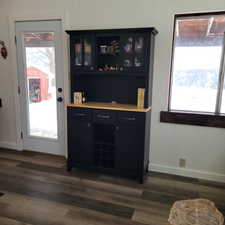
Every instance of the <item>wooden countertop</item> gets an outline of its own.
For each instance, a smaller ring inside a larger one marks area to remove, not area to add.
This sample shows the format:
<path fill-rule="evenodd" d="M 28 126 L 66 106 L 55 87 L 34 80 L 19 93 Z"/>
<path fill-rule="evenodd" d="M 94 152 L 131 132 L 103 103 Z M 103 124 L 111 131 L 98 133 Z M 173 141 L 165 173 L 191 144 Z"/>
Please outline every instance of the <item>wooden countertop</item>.
<path fill-rule="evenodd" d="M 109 103 L 97 102 L 85 102 L 87 103 L 79 104 L 68 104 L 65 106 L 70 107 L 77 107 L 86 108 L 101 109 L 114 110 L 125 111 L 142 112 L 148 112 L 151 108 L 152 107 L 146 108 L 140 108 L 136 106 L 138 105 L 124 104 Z"/>

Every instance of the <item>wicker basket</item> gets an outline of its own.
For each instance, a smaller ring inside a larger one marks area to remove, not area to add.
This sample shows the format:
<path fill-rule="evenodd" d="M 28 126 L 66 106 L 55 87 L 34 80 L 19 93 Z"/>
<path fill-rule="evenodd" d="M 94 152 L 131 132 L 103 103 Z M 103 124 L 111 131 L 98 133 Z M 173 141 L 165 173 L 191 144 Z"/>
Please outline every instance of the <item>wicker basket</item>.
<path fill-rule="evenodd" d="M 184 200 L 175 202 L 170 212 L 169 218 L 168 222 L 169 221 L 171 225 L 224 225 L 224 219 L 223 215 L 219 212 L 214 203 L 206 199 L 197 199 L 193 200 Z"/>

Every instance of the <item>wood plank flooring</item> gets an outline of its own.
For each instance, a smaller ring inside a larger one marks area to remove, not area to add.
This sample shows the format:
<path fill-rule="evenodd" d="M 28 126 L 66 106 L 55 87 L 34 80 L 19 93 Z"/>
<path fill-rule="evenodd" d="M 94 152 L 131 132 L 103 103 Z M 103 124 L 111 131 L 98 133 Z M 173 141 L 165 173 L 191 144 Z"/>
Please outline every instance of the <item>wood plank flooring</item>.
<path fill-rule="evenodd" d="M 0 149 L 0 225 L 98 225 L 141 225 L 145 224 L 154 225 L 168 225 L 167 221 L 170 209 L 173 203 L 177 200 L 199 198 L 206 198 L 214 201 L 221 212 L 225 215 L 225 183 L 211 182 L 208 181 L 165 174 L 151 172 L 147 177 L 144 184 L 140 184 L 135 181 L 111 177 L 106 175 L 87 172 L 74 169 L 69 174 L 66 170 L 66 163 L 65 158 L 61 157 L 27 151 L 19 152 L 11 150 Z"/>

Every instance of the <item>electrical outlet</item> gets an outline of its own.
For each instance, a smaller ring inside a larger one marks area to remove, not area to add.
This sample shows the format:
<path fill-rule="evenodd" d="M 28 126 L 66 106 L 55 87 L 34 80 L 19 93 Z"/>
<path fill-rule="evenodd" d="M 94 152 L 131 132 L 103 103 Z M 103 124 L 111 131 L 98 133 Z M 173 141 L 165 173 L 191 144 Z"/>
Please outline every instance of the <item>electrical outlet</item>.
<path fill-rule="evenodd" d="M 186 159 L 184 158 L 180 158 L 179 161 L 179 167 L 184 167 L 182 168 L 186 167 Z"/>

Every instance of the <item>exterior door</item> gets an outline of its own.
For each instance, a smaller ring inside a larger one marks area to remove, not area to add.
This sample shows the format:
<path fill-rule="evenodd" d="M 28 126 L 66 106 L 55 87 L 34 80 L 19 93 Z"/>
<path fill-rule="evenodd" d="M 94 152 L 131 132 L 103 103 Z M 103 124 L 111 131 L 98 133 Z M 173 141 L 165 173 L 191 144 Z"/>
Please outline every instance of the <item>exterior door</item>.
<path fill-rule="evenodd" d="M 47 153 L 65 155 L 65 140 L 64 133 L 65 129 L 64 122 L 63 86 L 63 80 L 62 39 L 62 27 L 60 19 L 53 21 L 42 21 L 16 22 L 17 57 L 18 64 L 20 100 L 22 120 L 23 148 L 29 150 Z"/>

